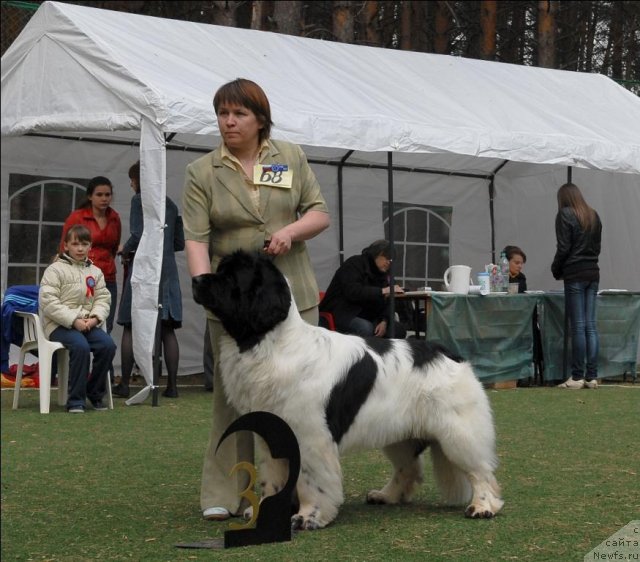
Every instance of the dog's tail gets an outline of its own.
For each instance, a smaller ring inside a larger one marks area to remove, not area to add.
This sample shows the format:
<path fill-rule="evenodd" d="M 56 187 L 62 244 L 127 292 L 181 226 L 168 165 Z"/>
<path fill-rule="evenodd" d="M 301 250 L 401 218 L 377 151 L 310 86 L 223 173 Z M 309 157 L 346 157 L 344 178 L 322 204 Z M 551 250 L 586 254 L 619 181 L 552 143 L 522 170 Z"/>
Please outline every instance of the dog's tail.
<path fill-rule="evenodd" d="M 430 443 L 430 449 L 435 480 L 444 502 L 448 505 L 462 505 L 468 503 L 472 497 L 472 488 L 468 478 L 465 473 L 461 470 L 446 457 L 439 443 L 437 441 Z"/>

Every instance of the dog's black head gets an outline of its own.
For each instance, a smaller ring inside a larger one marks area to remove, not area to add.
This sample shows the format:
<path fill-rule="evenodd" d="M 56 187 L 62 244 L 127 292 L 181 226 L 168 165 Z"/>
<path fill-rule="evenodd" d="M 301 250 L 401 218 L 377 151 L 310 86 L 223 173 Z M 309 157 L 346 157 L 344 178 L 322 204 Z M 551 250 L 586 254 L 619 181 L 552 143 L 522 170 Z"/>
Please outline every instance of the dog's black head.
<path fill-rule="evenodd" d="M 192 283 L 194 299 L 215 314 L 221 321 L 225 329 L 236 341 L 241 351 L 249 349 L 258 343 L 263 336 L 287 317 L 291 303 L 291 293 L 286 280 L 267 255 L 237 251 L 222 259 L 215 274 L 205 274 L 193 278 Z"/>

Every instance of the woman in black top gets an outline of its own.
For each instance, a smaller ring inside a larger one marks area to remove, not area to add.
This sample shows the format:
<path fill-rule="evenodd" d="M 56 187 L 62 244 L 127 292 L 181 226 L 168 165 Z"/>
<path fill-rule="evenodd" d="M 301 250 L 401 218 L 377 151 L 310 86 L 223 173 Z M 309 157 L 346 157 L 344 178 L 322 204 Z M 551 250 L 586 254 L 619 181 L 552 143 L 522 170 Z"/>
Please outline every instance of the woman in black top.
<path fill-rule="evenodd" d="M 559 188 L 557 196 L 558 200 L 558 211 L 555 224 L 557 243 L 557 249 L 551 268 L 554 278 L 563 279 L 567 313 L 570 321 L 572 350 L 571 378 L 558 386 L 565 388 L 576 389 L 585 388 L 597 389 L 597 365 L 599 341 L 596 324 L 596 300 L 599 284 L 599 270 L 598 261 L 601 248 L 601 238 L 602 226 L 598 213 L 586 203 L 578 187 L 570 182 Z"/>

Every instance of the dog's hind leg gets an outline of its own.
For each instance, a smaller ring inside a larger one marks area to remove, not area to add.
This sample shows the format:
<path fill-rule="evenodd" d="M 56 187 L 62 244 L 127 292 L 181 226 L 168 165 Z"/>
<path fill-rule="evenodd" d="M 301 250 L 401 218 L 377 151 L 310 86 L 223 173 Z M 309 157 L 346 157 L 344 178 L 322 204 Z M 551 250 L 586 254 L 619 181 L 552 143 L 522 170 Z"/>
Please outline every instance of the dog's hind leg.
<path fill-rule="evenodd" d="M 446 502 L 450 504 L 466 503 L 471 495 L 471 501 L 465 511 L 465 516 L 473 518 L 491 518 L 503 507 L 500 489 L 493 473 L 496 463 L 494 449 L 493 429 L 490 420 L 476 419 L 476 423 L 467 427 L 458 419 L 453 423 L 449 424 L 445 436 L 432 445 L 433 466 L 436 480 Z"/>
<path fill-rule="evenodd" d="M 392 463 L 394 467 L 394 473 L 382 490 L 372 490 L 368 492 L 366 499 L 367 503 L 374 504 L 393 504 L 410 502 L 417 487 L 423 480 L 423 460 L 421 454 L 427 446 L 427 442 L 414 440 L 407 440 L 384 447 L 383 451 Z"/>

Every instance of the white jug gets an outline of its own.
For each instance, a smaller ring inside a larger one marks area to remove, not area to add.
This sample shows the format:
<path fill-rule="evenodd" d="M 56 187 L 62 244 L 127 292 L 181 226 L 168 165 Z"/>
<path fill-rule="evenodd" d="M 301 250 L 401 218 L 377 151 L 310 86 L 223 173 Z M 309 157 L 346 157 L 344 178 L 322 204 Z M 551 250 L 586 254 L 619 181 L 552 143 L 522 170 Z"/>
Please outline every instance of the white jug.
<path fill-rule="evenodd" d="M 444 274 L 444 283 L 447 291 L 450 291 L 459 294 L 468 294 L 469 292 L 471 273 L 471 269 L 469 266 L 461 265 L 456 265 L 448 267 Z"/>

